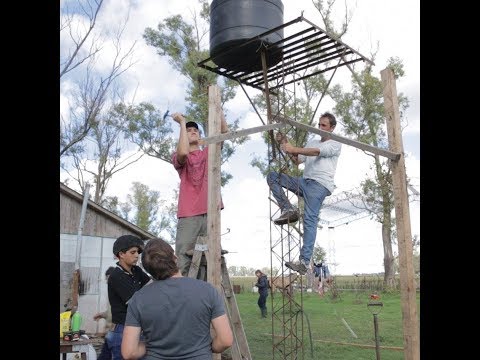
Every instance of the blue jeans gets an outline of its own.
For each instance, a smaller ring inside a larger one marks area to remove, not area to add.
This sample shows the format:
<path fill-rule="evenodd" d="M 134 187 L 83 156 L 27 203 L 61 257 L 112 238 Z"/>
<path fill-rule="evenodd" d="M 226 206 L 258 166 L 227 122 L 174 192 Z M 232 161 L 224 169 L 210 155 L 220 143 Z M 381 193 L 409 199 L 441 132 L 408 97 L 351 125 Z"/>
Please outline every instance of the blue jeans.
<path fill-rule="evenodd" d="M 116 324 L 115 329 L 108 332 L 106 337 L 105 338 L 110 349 L 112 356 L 112 360 L 123 360 L 123 358 L 121 354 L 121 344 L 122 342 L 124 325 L 122 324 Z"/>
<path fill-rule="evenodd" d="M 316 238 L 320 209 L 325 198 L 331 194 L 328 189 L 313 179 L 306 179 L 302 177 L 293 177 L 286 174 L 274 172 L 270 172 L 267 176 L 267 182 L 273 195 L 275 198 L 282 212 L 292 207 L 283 189 L 285 188 L 304 199 L 304 215 L 303 224 L 304 236 L 302 248 L 300 250 L 300 259 L 309 264 L 312 255 Z"/>
<path fill-rule="evenodd" d="M 102 347 L 100 355 L 97 358 L 97 360 L 111 360 L 112 358 L 112 354 L 109 347 L 107 340 L 108 335 L 109 337 L 110 331 L 108 331 L 105 337 L 103 346 Z"/>
<path fill-rule="evenodd" d="M 121 354 L 121 345 L 123 336 L 124 324 L 117 324 L 114 330 L 109 331 L 105 337 L 105 341 L 109 350 L 111 351 L 111 360 L 124 360 Z M 142 332 L 140 335 L 140 341 L 145 342 L 145 338 Z M 141 357 L 140 360 L 145 357 Z"/>
<path fill-rule="evenodd" d="M 268 297 L 268 292 L 263 292 L 265 293 L 260 293 L 259 296 L 257 303 L 260 309 L 265 310 L 267 309 L 266 305 L 267 295 Z"/>

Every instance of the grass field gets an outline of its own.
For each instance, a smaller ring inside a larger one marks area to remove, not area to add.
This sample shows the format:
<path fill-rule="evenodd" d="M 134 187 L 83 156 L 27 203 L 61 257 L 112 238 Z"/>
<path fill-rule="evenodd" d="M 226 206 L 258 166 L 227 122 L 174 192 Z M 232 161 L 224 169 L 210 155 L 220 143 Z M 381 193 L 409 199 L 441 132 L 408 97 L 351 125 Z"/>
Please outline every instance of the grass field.
<path fill-rule="evenodd" d="M 376 359 L 374 323 L 374 317 L 370 309 L 381 309 L 377 316 L 380 359 L 385 360 L 397 360 L 404 359 L 403 346 L 403 331 L 400 298 L 400 292 L 386 293 L 379 293 L 383 307 L 369 307 L 370 290 L 340 291 L 334 300 L 328 291 L 322 299 L 317 293 L 295 293 L 295 306 L 285 313 L 285 309 L 278 311 L 272 323 L 271 309 L 281 309 L 284 300 L 280 292 L 268 297 L 267 304 L 269 315 L 267 319 L 262 319 L 257 304 L 258 294 L 250 291 L 257 278 L 250 278 L 232 278 L 232 284 L 239 285 L 245 291 L 235 295 L 252 357 L 255 360 L 283 359 L 290 358 L 281 356 L 278 345 L 273 347 L 272 328 L 275 328 L 275 335 L 281 335 L 282 324 L 300 338 L 300 350 L 294 358 L 299 359 L 356 360 Z M 417 294 L 417 312 L 419 313 L 420 294 Z M 293 328 L 296 323 L 291 318 L 296 319 L 297 329 Z M 291 345 L 288 349 L 295 348 Z M 276 339 L 275 344 L 280 343 Z"/>

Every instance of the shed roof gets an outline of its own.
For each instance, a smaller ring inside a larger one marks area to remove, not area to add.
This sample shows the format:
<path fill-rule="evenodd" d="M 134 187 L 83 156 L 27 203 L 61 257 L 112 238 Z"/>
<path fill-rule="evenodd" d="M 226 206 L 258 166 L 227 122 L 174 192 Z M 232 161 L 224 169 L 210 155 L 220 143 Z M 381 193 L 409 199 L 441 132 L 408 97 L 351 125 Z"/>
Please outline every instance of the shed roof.
<path fill-rule="evenodd" d="M 141 238 L 147 239 L 152 238 L 157 236 L 144 230 L 136 225 L 126 220 L 114 213 L 99 205 L 92 200 L 88 200 L 87 208 L 102 215 L 126 228 Z M 60 193 L 61 193 L 77 201 L 81 204 L 83 201 L 83 195 L 60 182 Z"/>

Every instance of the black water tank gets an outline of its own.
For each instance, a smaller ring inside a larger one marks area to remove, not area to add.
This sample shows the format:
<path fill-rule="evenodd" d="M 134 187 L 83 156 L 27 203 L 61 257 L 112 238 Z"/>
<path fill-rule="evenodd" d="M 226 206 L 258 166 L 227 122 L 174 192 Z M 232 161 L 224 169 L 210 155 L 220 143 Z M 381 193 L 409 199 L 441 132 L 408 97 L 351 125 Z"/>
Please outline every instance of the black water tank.
<path fill-rule="evenodd" d="M 262 70 L 261 56 L 259 50 L 263 43 L 269 45 L 283 39 L 283 28 L 245 46 L 238 46 L 249 39 L 274 28 L 283 25 L 283 5 L 281 0 L 213 0 L 210 7 L 210 56 L 216 65 L 231 70 L 236 70 L 248 72 Z M 269 68 L 282 60 L 282 52 L 275 46 L 267 50 L 267 67 Z M 236 49 L 219 56 L 217 55 L 232 48 Z"/>

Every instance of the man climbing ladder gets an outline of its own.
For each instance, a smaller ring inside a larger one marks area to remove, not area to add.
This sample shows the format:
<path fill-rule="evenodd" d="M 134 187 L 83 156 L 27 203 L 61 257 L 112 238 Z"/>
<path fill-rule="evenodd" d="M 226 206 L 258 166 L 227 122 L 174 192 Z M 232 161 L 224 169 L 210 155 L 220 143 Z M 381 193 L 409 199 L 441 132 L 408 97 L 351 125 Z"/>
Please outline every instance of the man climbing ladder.
<path fill-rule="evenodd" d="M 312 256 L 316 238 L 320 209 L 325 198 L 334 192 L 334 177 L 338 160 L 341 150 L 341 143 L 333 140 L 327 135 L 322 135 L 320 140 L 314 139 L 307 143 L 306 147 L 296 147 L 290 144 L 286 138 L 281 137 L 281 149 L 290 156 L 295 164 L 305 163 L 303 177 L 296 177 L 273 171 L 267 175 L 267 183 L 281 210 L 281 216 L 273 221 L 276 225 L 282 225 L 297 221 L 299 217 L 298 210 L 293 207 L 282 188 L 285 188 L 304 198 L 304 218 L 303 222 L 304 232 L 303 245 L 300 250 L 299 260 L 285 263 L 287 267 L 302 274 L 306 274 Z M 336 125 L 336 117 L 330 113 L 326 112 L 319 117 L 319 129 L 332 133 Z"/>

